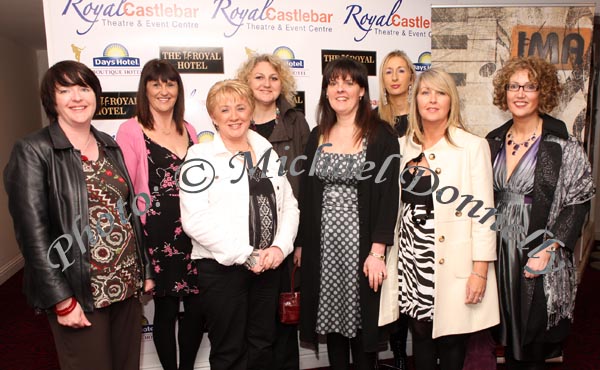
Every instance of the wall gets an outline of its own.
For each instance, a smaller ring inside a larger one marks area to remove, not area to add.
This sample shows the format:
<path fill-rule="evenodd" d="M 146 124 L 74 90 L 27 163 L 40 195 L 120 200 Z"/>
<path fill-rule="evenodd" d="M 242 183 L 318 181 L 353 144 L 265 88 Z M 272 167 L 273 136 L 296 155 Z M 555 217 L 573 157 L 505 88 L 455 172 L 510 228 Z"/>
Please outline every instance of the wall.
<path fill-rule="evenodd" d="M 590 1 L 575 1 L 571 0 L 567 1 L 563 0 L 504 0 L 497 1 L 491 0 L 432 0 L 432 6 L 439 5 L 468 5 L 487 6 L 520 5 L 526 6 L 533 5 L 550 5 L 554 4 L 564 6 L 573 1 L 573 4 L 568 4 L 573 6 L 582 5 L 596 4 L 596 14 L 600 14 L 600 0 Z"/>
<path fill-rule="evenodd" d="M 0 50 L 4 51 L 0 62 L 0 111 L 2 115 L 2 135 L 0 135 L 0 169 L 4 170 L 12 148 L 17 139 L 41 127 L 41 121 L 40 106 L 38 94 L 38 69 L 37 54 L 35 50 L 24 47 L 12 41 L 0 36 Z M 3 181 L 0 185 L 0 285 L 23 266 L 23 261 L 15 240 L 12 221 L 8 211 L 7 197 L 4 186 Z"/>
<path fill-rule="evenodd" d="M 432 0 L 432 7 L 439 5 L 487 5 L 491 6 L 514 5 L 549 5 L 553 4 L 560 5 L 566 5 L 564 0 L 527 0 L 523 1 L 517 0 L 501 0 L 497 3 L 492 0 Z M 592 208 L 589 216 L 594 222 L 593 228 L 591 225 L 584 230 L 584 236 L 580 242 L 581 246 L 578 250 L 577 260 L 583 260 L 582 265 L 585 265 L 589 248 L 594 240 L 600 240 L 600 217 L 596 217 L 600 214 L 600 202 L 596 198 L 592 199 Z M 600 112 L 594 111 L 592 121 L 595 126 L 595 149 L 593 155 L 594 159 L 594 172 L 596 184 L 600 184 L 600 173 L 599 169 L 600 153 L 600 128 L 597 126 L 600 121 Z M 574 1 L 572 6 L 581 5 L 595 4 L 596 7 L 595 12 L 596 15 L 600 14 L 600 0 L 581 2 Z M 595 96 L 596 107 L 600 107 L 600 91 L 599 93 L 600 86 L 590 86 L 590 93 Z M 598 66 L 598 59 L 593 63 Z M 600 71 L 597 66 L 595 74 Z M 598 57 L 598 52 L 596 52 L 595 58 Z M 597 26 L 598 22 L 596 19 L 595 23 Z"/>

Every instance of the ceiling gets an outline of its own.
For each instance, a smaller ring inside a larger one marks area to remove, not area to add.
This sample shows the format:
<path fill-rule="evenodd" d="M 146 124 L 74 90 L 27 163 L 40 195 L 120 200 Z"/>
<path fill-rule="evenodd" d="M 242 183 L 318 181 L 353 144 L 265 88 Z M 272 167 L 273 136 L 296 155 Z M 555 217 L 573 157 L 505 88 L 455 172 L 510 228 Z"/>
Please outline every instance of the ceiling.
<path fill-rule="evenodd" d="M 0 9 L 3 9 L 0 13 L 0 37 L 11 40 L 17 44 L 29 47 L 38 50 L 46 50 L 46 41 L 43 12 L 43 0 L 0 0 Z"/>

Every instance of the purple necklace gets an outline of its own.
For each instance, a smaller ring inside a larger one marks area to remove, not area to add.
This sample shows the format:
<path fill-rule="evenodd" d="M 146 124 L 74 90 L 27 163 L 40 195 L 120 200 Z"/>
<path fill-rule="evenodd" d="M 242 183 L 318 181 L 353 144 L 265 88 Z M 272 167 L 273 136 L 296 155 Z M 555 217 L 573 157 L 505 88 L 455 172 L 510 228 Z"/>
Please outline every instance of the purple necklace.
<path fill-rule="evenodd" d="M 512 155 L 515 156 L 518 150 L 523 146 L 528 149 L 530 142 L 533 143 L 537 138 L 536 131 L 537 133 L 537 126 L 536 128 L 532 134 L 529 138 L 520 143 L 515 142 L 513 139 L 513 135 L 512 130 L 509 130 L 507 134 L 507 145 L 513 146 L 512 147 Z"/>

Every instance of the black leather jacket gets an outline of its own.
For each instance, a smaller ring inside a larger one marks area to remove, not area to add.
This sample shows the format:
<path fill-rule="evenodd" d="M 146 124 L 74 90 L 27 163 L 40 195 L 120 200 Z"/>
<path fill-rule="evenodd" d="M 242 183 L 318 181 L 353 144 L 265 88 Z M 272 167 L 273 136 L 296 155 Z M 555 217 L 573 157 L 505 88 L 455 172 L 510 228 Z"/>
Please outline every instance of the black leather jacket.
<path fill-rule="evenodd" d="M 52 124 L 18 141 L 13 148 L 10 159 L 4 171 L 4 182 L 9 200 L 9 210 L 13 219 L 16 238 L 25 261 L 23 290 L 30 305 L 37 309 L 51 309 L 57 303 L 74 295 L 86 313 L 94 310 L 91 290 L 90 259 L 87 234 L 83 232 L 88 226 L 88 195 L 79 151 L 73 147 L 58 124 Z M 126 180 L 130 190 L 127 208 L 136 238 L 140 267 L 145 279 L 153 276 L 143 239 L 142 227 L 138 216 L 131 213 L 129 205 L 134 204 L 134 191 L 126 169 L 121 151 L 116 142 L 107 134 L 97 131 L 92 126 L 92 132 L 110 160 L 119 169 Z M 63 258 L 73 264 L 68 266 L 60 262 L 59 248 L 49 248 L 58 240 L 65 251 Z M 60 265 L 54 269 L 51 264 Z"/>

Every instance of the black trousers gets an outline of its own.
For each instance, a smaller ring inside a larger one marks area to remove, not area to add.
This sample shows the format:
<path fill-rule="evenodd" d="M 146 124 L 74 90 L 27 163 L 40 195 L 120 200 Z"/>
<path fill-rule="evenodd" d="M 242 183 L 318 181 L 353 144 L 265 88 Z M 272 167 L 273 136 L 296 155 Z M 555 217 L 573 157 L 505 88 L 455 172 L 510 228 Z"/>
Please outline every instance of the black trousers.
<path fill-rule="evenodd" d="M 510 370 L 542 370 L 546 368 L 545 359 L 547 351 L 544 343 L 535 342 L 528 344 L 525 348 L 529 359 L 525 361 L 516 360 L 513 354 L 510 346 L 505 347 L 505 352 L 506 368 Z"/>
<path fill-rule="evenodd" d="M 169 296 L 159 297 L 154 297 L 154 304 L 155 308 L 153 324 L 153 338 L 159 359 L 164 370 L 193 370 L 196 356 L 199 347 L 203 336 L 204 324 L 199 307 L 196 307 L 200 301 L 192 295 L 183 297 L 184 308 L 185 312 L 183 316 L 179 321 L 177 340 L 175 335 L 175 325 L 179 318 L 180 301 L 180 297 Z M 179 342 L 179 368 L 177 365 L 177 341 Z"/>
<path fill-rule="evenodd" d="M 415 359 L 415 366 L 416 370 L 433 370 L 437 369 L 437 360 L 439 357 L 441 370 L 462 370 L 466 352 L 466 345 L 469 334 L 450 335 L 432 339 L 432 332 L 433 322 L 419 321 L 413 318 L 409 318 L 409 326 L 411 330 L 413 341 L 413 355 Z"/>
<path fill-rule="evenodd" d="M 352 354 L 352 362 L 355 370 L 371 370 L 376 369 L 376 352 L 365 352 L 362 337 L 362 332 L 359 331 L 355 338 L 348 338 L 338 333 L 327 334 L 327 349 L 330 365 L 330 369 L 335 370 L 346 370 L 350 368 L 350 351 Z"/>
<path fill-rule="evenodd" d="M 205 317 L 211 348 L 209 359 L 211 370 L 240 369 L 264 369 L 273 363 L 273 347 L 275 336 L 275 313 L 277 308 L 279 287 L 279 270 L 269 270 L 259 275 L 255 275 L 242 266 L 224 266 L 211 259 L 202 259 L 197 261 L 198 273 L 198 286 L 200 290 L 198 297 L 200 308 Z"/>
<path fill-rule="evenodd" d="M 54 338 L 61 370 L 104 370 L 108 369 L 115 370 L 139 370 L 140 362 L 142 307 L 138 297 L 132 297 L 123 301 L 114 303 L 107 307 L 84 314 L 93 326 L 76 329 L 58 324 L 55 313 L 49 313 L 48 318 Z"/>

